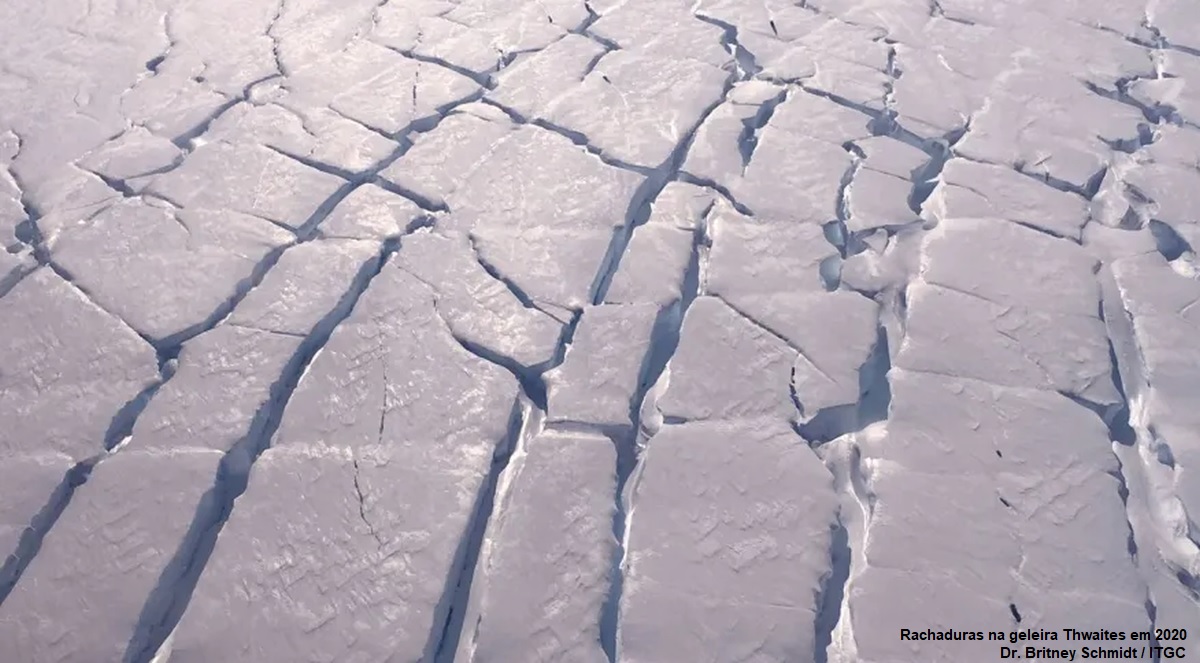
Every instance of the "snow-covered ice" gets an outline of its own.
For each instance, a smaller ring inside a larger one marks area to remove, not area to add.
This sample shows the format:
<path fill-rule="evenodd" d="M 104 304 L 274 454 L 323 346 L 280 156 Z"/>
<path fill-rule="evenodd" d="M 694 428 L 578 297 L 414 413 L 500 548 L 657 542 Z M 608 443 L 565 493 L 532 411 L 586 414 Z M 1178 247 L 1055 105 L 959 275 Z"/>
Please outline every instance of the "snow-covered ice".
<path fill-rule="evenodd" d="M 376 662 L 545 663 L 895 663 L 991 660 L 999 643 L 902 641 L 898 630 L 1200 629 L 1200 13 L 1193 0 L 1017 2 L 965 0 L 262 0 L 0 3 L 0 663 Z"/>

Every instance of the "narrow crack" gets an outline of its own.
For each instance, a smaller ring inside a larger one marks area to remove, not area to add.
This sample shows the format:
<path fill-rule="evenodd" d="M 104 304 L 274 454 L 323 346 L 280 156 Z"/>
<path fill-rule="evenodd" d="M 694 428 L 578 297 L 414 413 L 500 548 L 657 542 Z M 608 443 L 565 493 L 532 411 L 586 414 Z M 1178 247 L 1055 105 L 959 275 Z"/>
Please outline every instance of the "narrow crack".
<path fill-rule="evenodd" d="M 165 383 L 175 375 L 176 358 L 159 356 L 159 376 L 149 383 L 137 394 L 123 405 L 111 419 L 102 440 L 102 450 L 96 454 L 75 463 L 65 474 L 64 478 L 52 493 L 46 504 L 31 520 L 18 542 L 17 548 L 0 567 L 0 605 L 7 598 L 28 566 L 38 554 L 45 538 L 69 505 L 77 489 L 86 483 L 95 467 L 104 460 L 120 451 L 129 439 L 136 421 L 149 402 Z"/>
<path fill-rule="evenodd" d="M 814 619 L 814 649 L 813 658 L 815 663 L 829 663 L 829 650 L 834 640 L 834 635 L 843 616 L 843 606 L 847 600 L 846 596 L 851 575 L 853 553 L 848 530 L 840 510 L 830 528 L 829 558 L 830 570 L 820 583 L 819 598 L 817 602 L 818 609 Z"/>
<path fill-rule="evenodd" d="M 352 458 L 353 472 L 353 485 L 356 496 L 359 516 L 361 520 L 367 528 L 368 532 L 377 543 L 381 549 L 384 545 L 384 541 L 368 518 L 366 512 L 365 499 L 364 494 L 361 488 L 359 475 L 360 469 L 357 458 Z M 381 413 L 381 430 L 383 417 Z"/>
<path fill-rule="evenodd" d="M 550 359 L 537 365 L 527 366 L 480 343 L 470 340 L 459 333 L 441 311 L 441 294 L 438 288 L 404 266 L 399 267 L 426 286 L 431 294 L 434 312 L 438 316 L 449 335 L 465 350 L 476 357 L 501 368 L 513 375 L 520 387 L 523 395 L 539 410 L 544 413 L 547 409 L 547 389 L 544 374 L 552 368 L 560 364 L 565 354 L 565 347 L 569 342 L 565 335 L 573 321 L 564 322 L 560 336 L 559 345 Z"/>
<path fill-rule="evenodd" d="M 811 444 L 818 446 L 849 434 L 861 432 L 871 425 L 887 419 L 891 401 L 891 390 L 888 375 L 891 369 L 889 341 L 885 327 L 880 323 L 877 327 L 876 340 L 858 372 L 858 400 L 852 404 L 824 408 L 819 410 L 805 423 L 796 425 L 796 432 Z M 793 400 L 802 418 L 805 413 L 797 394 L 793 393 Z"/>
<path fill-rule="evenodd" d="M 859 371 L 859 399 L 853 405 L 823 409 L 806 424 L 796 426 L 796 431 L 832 474 L 834 491 L 840 496 L 837 516 L 831 525 L 829 552 L 830 570 L 821 581 L 814 624 L 814 661 L 828 663 L 831 652 L 841 657 L 833 660 L 856 660 L 856 646 L 848 599 L 852 581 L 865 567 L 865 549 L 874 506 L 874 497 L 868 488 L 857 440 L 870 427 L 887 419 L 891 405 L 891 388 L 888 376 L 891 366 L 887 333 L 881 321 L 875 346 Z M 803 416 L 803 408 L 795 393 L 793 380 L 792 396 L 798 412 Z"/>
<path fill-rule="evenodd" d="M 929 154 L 928 140 L 903 126 L 898 120 L 894 110 L 887 109 L 880 111 L 833 93 L 816 88 L 804 81 L 783 81 L 784 83 L 796 86 L 805 92 L 828 100 L 842 107 L 863 114 L 868 120 L 868 127 L 873 135 L 890 137 Z M 889 97 L 885 94 L 885 104 Z"/>
<path fill-rule="evenodd" d="M 482 73 L 474 71 L 452 63 L 442 58 L 423 54 L 411 49 L 404 49 L 377 42 L 371 42 L 416 62 L 437 66 L 469 79 L 481 87 L 489 90 L 495 88 L 495 82 L 491 74 L 492 70 Z"/>
<path fill-rule="evenodd" d="M 929 0 L 929 17 L 940 19 L 963 25 L 970 26 L 978 25 L 975 21 L 959 17 L 950 16 L 945 11 L 939 0 Z"/>
<path fill-rule="evenodd" d="M 1109 167 L 1105 165 L 1089 177 L 1084 184 L 1078 184 L 1053 176 L 1048 171 L 1040 172 L 1030 169 L 1030 165 L 1035 166 L 1041 165 L 1044 159 L 1032 164 L 1021 161 L 1013 163 L 1000 163 L 972 157 L 951 149 L 950 159 L 959 159 L 977 164 L 1008 169 L 1032 181 L 1064 193 L 1072 194 L 1088 202 L 1098 192 Z M 985 199 L 989 199 L 986 194 L 962 182 L 958 182 L 954 184 L 970 191 Z M 1068 237 L 1058 236 L 1063 239 L 1073 239 Z M 1042 228 L 1041 232 L 1049 232 Z"/>
<path fill-rule="evenodd" d="M 858 660 L 857 643 L 848 599 L 854 582 L 867 568 L 865 552 L 875 508 L 875 496 L 869 489 L 856 433 L 813 449 L 832 475 L 834 492 L 839 496 L 838 512 L 832 526 L 829 554 L 830 570 L 820 585 L 817 614 L 814 619 L 814 661 L 822 663 Z"/>
<path fill-rule="evenodd" d="M 338 178 L 347 182 L 354 182 L 362 178 L 363 174 L 341 168 L 335 165 L 322 162 L 311 158 L 305 155 L 301 155 L 267 144 L 263 144 L 264 148 L 286 158 L 297 162 L 309 168 Z"/>
<path fill-rule="evenodd" d="M 581 82 L 593 73 L 606 56 L 613 52 L 613 50 L 606 47 L 594 56 L 587 64 L 584 68 L 580 76 L 579 81 Z"/>
<path fill-rule="evenodd" d="M 486 524 L 477 545 L 477 553 L 468 570 L 465 566 L 463 573 L 470 572 L 472 581 L 488 577 L 492 569 L 493 529 L 501 526 L 501 519 L 508 506 L 513 486 L 522 474 L 527 454 L 526 447 L 529 440 L 541 434 L 544 429 L 544 411 L 540 410 L 523 398 L 518 398 L 521 419 L 503 467 L 498 471 L 494 485 L 490 488 L 492 496 Z M 466 642 L 465 661 L 473 661 L 482 616 L 479 609 L 482 599 L 473 595 L 469 588 L 462 594 L 457 608 L 459 616 L 450 635 L 454 641 L 439 646 L 443 663 L 464 660 L 457 655 L 463 649 L 462 642 Z"/>
<path fill-rule="evenodd" d="M 513 280 L 505 275 L 493 264 L 484 258 L 479 248 L 477 236 L 473 233 L 469 233 L 468 238 L 474 259 L 485 272 L 493 279 L 502 284 L 515 299 L 525 308 L 538 311 L 564 324 L 568 322 L 540 305 L 522 288 Z"/>
<path fill-rule="evenodd" d="M 709 293 L 709 295 L 718 299 L 733 312 L 740 317 L 778 341 L 797 354 L 799 358 L 812 368 L 820 375 L 830 382 L 836 382 L 833 377 L 811 358 L 804 349 L 795 344 L 778 331 L 766 324 L 758 320 L 717 293 Z"/>
<path fill-rule="evenodd" d="M 0 298 L 3 298 L 28 276 L 36 271 L 38 267 L 35 262 L 31 264 L 23 260 L 20 264 L 13 268 L 6 274 L 0 277 Z"/>
<path fill-rule="evenodd" d="M 860 252 L 863 246 L 849 231 L 848 224 L 851 218 L 851 195 L 854 179 L 863 166 L 864 154 L 860 148 L 850 141 L 842 146 L 850 155 L 850 163 L 841 177 L 835 200 L 835 219 L 826 224 L 824 228 L 826 238 L 843 259 Z"/>
<path fill-rule="evenodd" d="M 1121 501 L 1127 530 L 1127 551 L 1133 565 L 1139 568 L 1139 552 L 1133 519 L 1131 512 L 1129 482 L 1122 457 L 1117 447 L 1133 447 L 1137 445 L 1137 434 L 1130 422 L 1131 410 L 1119 364 L 1112 331 L 1106 319 L 1105 307 L 1101 301 L 1099 308 L 1099 319 L 1105 324 L 1110 364 L 1109 376 L 1118 395 L 1118 403 L 1105 405 L 1091 402 L 1075 395 L 1059 392 L 1063 396 L 1094 413 L 1106 426 L 1117 468 L 1109 473 L 1117 482 L 1117 492 Z M 1154 603 L 1147 583 L 1146 611 L 1152 628 L 1156 622 Z"/>
<path fill-rule="evenodd" d="M 598 147 L 590 143 L 589 139 L 580 132 L 571 130 L 541 118 L 529 118 L 516 110 L 490 98 L 484 96 L 479 101 L 505 113 L 514 124 L 533 126 L 560 135 L 583 149 L 606 165 L 637 174 L 644 177 L 651 175 L 654 169 L 626 162 L 607 155 Z"/>
<path fill-rule="evenodd" d="M 1084 81 L 1083 85 L 1092 93 L 1104 98 L 1133 108 L 1139 111 L 1148 123 L 1155 125 L 1167 123 L 1181 123 L 1176 109 L 1166 104 L 1158 103 L 1151 105 L 1143 102 L 1132 96 L 1129 90 L 1130 85 L 1141 78 L 1137 76 L 1118 80 L 1112 90 L 1105 89 L 1089 81 Z"/>
<path fill-rule="evenodd" d="M 334 105 L 330 104 L 323 107 L 326 110 L 332 113 L 341 119 L 349 122 L 363 129 L 383 138 L 395 141 L 400 139 L 401 137 L 393 133 L 384 131 L 350 116 L 339 110 Z M 311 133 L 304 124 L 304 120 L 302 116 L 301 119 L 302 128 L 316 141 L 320 139 Z M 277 107 L 286 109 L 285 106 L 278 104 L 271 104 Z M 414 100 L 413 108 L 417 107 Z M 289 108 L 289 112 L 293 112 Z"/>
<path fill-rule="evenodd" d="M 278 77 L 287 77 L 289 73 L 283 64 L 281 39 L 275 35 L 275 31 L 285 11 L 286 0 L 279 0 L 275 12 L 263 34 L 266 38 L 270 40 L 272 45 L 271 50 L 273 61 Z"/>
<path fill-rule="evenodd" d="M 167 42 L 167 46 L 156 56 L 148 60 L 144 65 L 146 70 L 151 77 L 158 75 L 160 67 L 163 65 L 173 50 L 178 44 L 177 40 L 174 36 L 171 27 L 171 14 L 169 10 L 163 13 L 160 25 Z"/>
<path fill-rule="evenodd" d="M 681 169 L 674 177 L 672 181 L 677 181 L 706 189 L 719 196 L 739 213 L 748 217 L 755 217 L 754 212 L 744 204 L 737 200 L 727 187 L 713 180 L 694 175 Z"/>

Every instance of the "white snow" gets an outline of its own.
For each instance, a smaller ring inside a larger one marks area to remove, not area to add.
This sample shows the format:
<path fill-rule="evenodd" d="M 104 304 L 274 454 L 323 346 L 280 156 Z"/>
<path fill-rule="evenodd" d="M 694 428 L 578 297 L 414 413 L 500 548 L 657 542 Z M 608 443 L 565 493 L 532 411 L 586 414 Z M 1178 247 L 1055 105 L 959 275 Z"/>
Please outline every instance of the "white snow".
<path fill-rule="evenodd" d="M 986 660 L 996 643 L 901 641 L 898 630 L 1143 629 L 1200 627 L 1200 198 L 1200 14 L 1194 1 L 764 0 L 257 0 L 0 3 L 0 660 L 4 663 L 165 663 L 342 661 L 668 663 L 891 663 Z"/>

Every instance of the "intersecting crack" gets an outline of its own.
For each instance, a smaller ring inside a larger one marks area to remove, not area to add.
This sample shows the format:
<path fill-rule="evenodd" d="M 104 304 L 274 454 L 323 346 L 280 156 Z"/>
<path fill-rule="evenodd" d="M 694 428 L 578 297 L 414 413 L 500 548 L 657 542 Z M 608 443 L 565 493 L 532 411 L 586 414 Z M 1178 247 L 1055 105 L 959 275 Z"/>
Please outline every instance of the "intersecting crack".
<path fill-rule="evenodd" d="M 283 414 L 309 365 L 343 321 L 347 319 L 371 283 L 399 248 L 399 240 L 388 240 L 383 243 L 378 254 L 367 261 L 338 302 L 313 328 L 291 357 L 271 389 L 271 398 L 259 408 L 247 433 L 222 458 L 213 484 L 204 503 L 208 507 L 198 510 L 187 535 L 164 572 L 163 577 L 145 602 L 139 623 L 148 627 L 130 642 L 125 657 L 133 663 L 147 663 L 155 656 L 180 619 L 214 548 L 217 536 L 228 520 L 237 500 L 247 488 L 251 469 L 263 452 L 267 450 L 282 421 Z"/>
<path fill-rule="evenodd" d="M 302 335 L 297 351 L 272 385 L 271 398 L 258 412 L 244 436 L 223 459 L 209 495 L 213 502 L 197 513 L 171 564 L 171 574 L 182 570 L 183 581 L 175 582 L 168 573 L 161 580 L 143 607 L 142 623 L 154 625 L 145 635 L 132 640 L 126 658 L 133 663 L 146 663 L 174 630 L 237 499 L 246 488 L 250 469 L 269 445 L 304 372 L 360 300 L 372 281 L 396 253 L 404 236 L 422 227 L 433 226 L 437 217 L 449 211 L 446 204 L 382 178 L 381 173 L 413 148 L 415 135 L 431 130 L 464 103 L 485 103 L 504 112 L 513 122 L 562 136 L 608 166 L 636 174 L 644 178 L 626 206 L 623 217 L 614 220 L 612 236 L 603 253 L 600 267 L 593 273 L 586 300 L 592 306 L 604 305 L 611 282 L 626 258 L 632 239 L 648 229 L 650 207 L 657 202 L 668 182 L 688 182 L 704 189 L 756 223 L 753 210 L 738 202 L 727 186 L 680 170 L 699 128 L 720 105 L 729 103 L 732 85 L 747 81 L 773 81 L 747 46 L 762 44 L 760 56 L 767 60 L 777 46 L 781 50 L 796 47 L 800 42 L 789 43 L 798 26 L 785 23 L 793 16 L 816 25 L 822 22 L 818 17 L 870 29 L 874 36 L 847 44 L 851 48 L 870 48 L 873 56 L 887 46 L 883 97 L 861 102 L 819 88 L 816 78 L 776 81 L 782 84 L 781 91 L 758 106 L 757 114 L 744 120 L 737 141 L 738 154 L 724 154 L 735 162 L 741 156 L 742 176 L 754 157 L 762 133 L 780 104 L 794 96 L 811 93 L 867 118 L 871 134 L 920 149 L 928 158 L 908 174 L 906 207 L 920 220 L 883 225 L 868 232 L 851 232 L 854 196 L 867 196 L 870 190 L 863 170 L 873 165 L 867 162 L 864 147 L 849 141 L 843 147 L 851 155 L 838 187 L 836 201 L 823 201 L 826 209 L 832 202 L 836 213 L 822 221 L 832 250 L 817 269 L 826 291 L 851 290 L 869 297 L 879 305 L 876 332 L 878 334 L 867 361 L 858 367 L 859 394 L 856 402 L 807 413 L 796 390 L 796 371 L 807 369 L 833 380 L 821 366 L 777 332 L 721 298 L 739 316 L 787 346 L 808 364 L 794 363 L 789 397 L 805 424 L 794 423 L 794 429 L 833 477 L 833 486 L 840 503 L 829 533 L 828 573 L 822 575 L 815 597 L 813 659 L 819 663 L 859 661 L 858 647 L 868 644 L 865 631 L 855 637 L 848 599 L 857 590 L 853 584 L 865 570 L 865 547 L 876 506 L 871 484 L 873 465 L 862 458 L 869 442 L 886 433 L 891 406 L 891 360 L 907 333 L 907 299 L 904 291 L 917 274 L 872 273 L 865 286 L 853 282 L 843 262 L 856 257 L 874 269 L 868 259 L 891 260 L 893 258 L 906 264 L 884 266 L 900 273 L 912 270 L 908 242 L 942 219 L 934 219 L 927 201 L 939 186 L 946 186 L 941 173 L 949 159 L 966 158 L 956 153 L 956 144 L 974 128 L 978 113 L 966 118 L 964 125 L 942 136 L 922 136 L 902 124 L 913 117 L 900 112 L 910 99 L 897 103 L 897 89 L 921 73 L 919 68 L 934 60 L 909 59 L 910 50 L 940 45 L 917 43 L 938 35 L 937 29 L 957 31 L 954 39 L 982 38 L 1008 28 L 1009 10 L 963 9 L 961 11 L 995 18 L 977 22 L 955 15 L 957 3 L 928 0 L 906 8 L 844 7 L 800 0 L 787 7 L 695 2 L 681 8 L 680 18 L 720 28 L 721 45 L 732 57 L 723 64 L 729 76 L 723 95 L 705 108 L 694 126 L 669 128 L 678 138 L 668 157 L 655 166 L 636 165 L 606 155 L 592 136 L 538 117 L 526 117 L 489 98 L 499 73 L 560 35 L 578 34 L 603 46 L 584 68 L 584 78 L 609 54 L 621 47 L 615 42 L 593 33 L 602 11 L 607 15 L 620 2 L 582 2 L 582 19 L 579 4 L 534 1 L 530 21 L 537 21 L 528 28 L 545 33 L 532 38 L 538 40 L 539 48 L 524 48 L 503 38 L 469 53 L 484 64 L 472 68 L 432 55 L 419 26 L 416 44 L 410 50 L 376 44 L 416 63 L 411 90 L 406 82 L 397 94 L 411 99 L 412 106 L 429 98 L 418 99 L 428 88 L 431 66 L 472 79 L 479 86 L 478 92 L 415 120 L 396 131 L 382 130 L 330 108 L 311 109 L 347 121 L 369 139 L 385 138 L 396 145 L 384 159 L 355 171 L 321 159 L 322 150 L 255 145 L 340 179 L 337 190 L 313 209 L 296 229 L 277 220 L 259 218 L 293 234 L 294 240 L 269 252 L 252 268 L 251 274 L 200 323 L 158 341 L 141 337 L 156 350 L 160 364 L 160 375 L 113 415 L 103 439 L 103 451 L 73 466 L 20 540 L 18 562 L 10 560 L 0 567 L 0 602 L 3 602 L 76 491 L 85 484 L 92 469 L 114 453 L 119 453 L 137 421 L 163 384 L 172 379 L 177 356 L 184 344 L 224 323 L 258 330 L 252 324 L 232 322 L 230 317 L 245 297 L 258 288 L 286 251 L 309 241 L 323 240 L 322 223 L 359 186 L 373 184 L 414 203 L 427 213 L 381 243 L 378 255 L 363 267 L 334 309 L 329 311 L 310 333 Z M 1100 320 L 1108 328 L 1112 372 L 1120 402 L 1095 402 L 1064 389 L 1059 395 L 1094 413 L 1108 427 L 1117 469 L 1110 471 L 1125 512 L 1130 560 L 1137 564 L 1158 552 L 1150 544 L 1200 552 L 1200 537 L 1186 509 L 1181 520 L 1167 518 L 1183 503 L 1173 484 L 1187 459 L 1182 457 L 1177 468 L 1175 454 L 1184 451 L 1163 437 L 1173 434 L 1148 405 L 1158 377 L 1149 375 L 1153 368 L 1141 343 L 1150 343 L 1135 330 L 1130 309 L 1137 309 L 1136 301 L 1121 301 L 1121 295 L 1101 309 Z M 508 488 L 519 471 L 524 438 L 546 429 L 541 423 L 547 408 L 545 371 L 562 364 L 588 306 L 561 310 L 531 297 L 518 273 L 507 274 L 487 260 L 469 232 L 474 261 L 524 307 L 553 317 L 562 327 L 552 358 L 535 366 L 526 366 L 454 329 L 462 321 L 449 313 L 449 293 L 443 301 L 438 284 L 422 281 L 432 293 L 432 308 L 449 335 L 466 353 L 513 374 L 521 391 L 511 417 L 506 439 L 499 444 L 470 516 L 469 531 L 460 540 L 456 561 L 437 604 L 423 659 L 431 663 L 450 663 L 458 655 L 458 643 L 471 636 L 471 579 L 485 576 L 491 527 L 506 508 Z M 607 598 L 600 614 L 599 644 L 610 663 L 620 660 L 621 600 L 629 601 L 625 584 L 629 537 L 634 525 L 634 500 L 647 441 L 665 427 L 683 423 L 683 419 L 665 418 L 657 406 L 669 380 L 672 362 L 690 305 L 708 290 L 704 280 L 710 245 L 710 207 L 693 231 L 692 245 L 680 292 L 674 301 L 660 306 L 648 346 L 644 348 L 636 389 L 629 403 L 629 424 L 599 425 L 583 421 L 555 422 L 548 427 L 606 435 L 617 450 L 613 535 L 618 541 L 611 565 Z M 1146 72 L 1117 79 L 1110 85 L 1084 82 L 1090 93 L 1138 109 L 1142 118 L 1117 138 L 1081 136 L 1099 150 L 1109 149 L 1107 157 L 1099 151 L 1087 155 L 1104 163 L 1085 183 L 1066 180 L 1046 172 L 1047 158 L 1034 157 L 1038 163 L 997 164 L 1059 191 L 1100 204 L 1101 188 L 1129 205 L 1119 229 L 1129 231 L 1130 243 L 1114 250 L 1140 251 L 1157 261 L 1159 255 L 1182 275 L 1190 264 L 1195 276 L 1195 249 L 1186 238 L 1185 219 L 1159 217 L 1151 195 L 1124 181 L 1126 157 L 1134 169 L 1149 157 L 1142 151 L 1158 142 L 1169 124 L 1186 125 L 1189 123 L 1171 103 L 1144 101 L 1139 82 L 1152 80 Z M 299 64 L 290 59 L 293 40 L 303 40 L 308 26 L 292 26 L 291 19 L 321 17 L 299 16 L 300 5 L 285 0 L 269 0 L 274 10 L 264 30 L 259 23 L 252 30 L 256 49 L 270 40 L 270 57 L 262 50 L 260 60 L 273 59 L 276 72 L 248 84 L 239 92 L 204 91 L 219 95 L 217 108 L 198 120 L 191 114 L 193 125 L 168 138 L 181 152 L 171 163 L 128 177 L 115 177 L 79 158 L 68 164 L 69 168 L 84 169 L 115 194 L 105 208 L 122 203 L 122 199 L 141 198 L 172 213 L 164 216 L 164 223 L 177 223 L 190 235 L 192 230 L 173 201 L 137 191 L 139 179 L 163 175 L 182 165 L 209 137 L 215 123 L 236 107 L 278 105 L 262 99 L 259 87 L 286 79 Z M 28 274 L 47 269 L 95 304 L 85 287 L 54 261 L 55 236 L 44 237 L 43 232 L 52 234 L 49 215 L 64 211 L 36 209 L 17 174 L 42 168 L 43 153 L 29 154 L 16 166 L 6 165 L 26 217 L 17 225 L 15 242 L 4 249 L 32 266 L 16 268 L 0 278 L 0 298 Z M 1164 32 L 1174 28 L 1154 22 L 1159 3 L 1150 1 L 1135 35 L 1102 25 L 1087 25 L 1131 52 L 1130 43 L 1144 48 L 1153 62 L 1155 79 L 1172 76 L 1163 72 L 1169 57 L 1200 57 L 1200 50 L 1171 43 Z M 192 54 L 181 53 L 174 31 L 181 19 L 170 12 L 162 14 L 161 35 L 151 23 L 158 12 L 148 14 L 154 45 L 135 58 L 145 60 L 145 71 L 133 61 L 130 76 L 137 79 L 125 91 L 134 90 L 141 80 L 168 75 Z M 490 34 L 491 26 L 480 27 L 497 16 L 501 22 L 509 18 L 490 6 L 421 2 L 420 18 L 439 17 L 456 34 L 459 30 Z M 359 458 L 352 458 L 355 498 L 359 518 L 379 547 L 388 543 L 387 532 L 376 528 L 367 500 L 372 497 L 369 483 L 364 487 Z M 1180 553 L 1166 561 L 1192 598 L 1200 595 L 1200 570 Z M 352 39 L 374 44 L 379 35 L 371 35 L 388 0 L 361 9 L 370 17 L 357 26 L 348 26 Z M 1042 616 L 1010 595 L 998 605 L 1002 614 L 1006 607 L 1012 622 L 1026 628 Z M 1011 515 L 1019 518 L 1027 500 L 1006 490 L 987 493 L 991 509 L 998 499 Z M 389 408 L 392 408 L 389 378 L 385 364 L 376 442 L 382 445 Z M 1088 12 L 1046 11 L 1036 19 L 1066 21 L 1072 24 L 1095 23 Z M 296 117 L 313 144 L 321 144 L 319 126 L 292 107 L 277 106 Z M 1014 223 L 1059 239 L 1094 248 L 1085 241 L 1017 219 Z M 991 82 L 991 91 L 982 91 L 989 83 L 978 77 L 981 90 L 949 90 L 955 98 L 946 103 L 961 101 L 960 95 L 993 94 L 1001 83 Z M 1192 314 L 1200 307 L 1200 297 L 1186 303 L 1171 299 L 1171 313 Z M 15 73 L 4 78 L 5 90 L 32 86 L 34 81 Z M 749 642 L 744 659 L 771 655 L 768 646 Z M 1155 624 L 1158 607 L 1152 589 L 1146 598 L 1146 615 Z M 1137 523 L 1133 513 L 1143 506 L 1162 518 Z M 941 286 L 987 302 L 989 295 L 971 292 L 968 286 Z M 1024 546 L 1014 572 L 1029 574 Z M 1112 20 L 1127 20 L 1130 28 L 1137 22 L 1137 11 L 1122 13 Z M 952 369 L 910 370 L 959 378 Z M 67 28 L 73 39 L 96 39 L 82 30 Z M 1104 62 L 1100 66 L 1132 69 L 1126 60 Z M 949 50 L 937 56 L 948 70 L 947 58 L 965 57 Z M 221 62 L 202 62 L 205 74 L 225 66 Z M 1030 35 L 1015 31 L 1015 46 L 1024 46 Z M 1033 122 L 1045 120 L 1031 104 L 1029 114 Z M 978 65 L 984 70 L 991 66 L 985 49 Z M 572 27 L 555 12 L 573 12 Z M 470 224 L 460 209 L 450 221 Z M 90 222 L 87 210 L 68 221 Z M 882 26 L 893 21 L 915 19 L 914 24 Z M 1044 155 L 1055 146 L 1046 144 L 1033 146 Z M 995 331 L 1020 346 L 1012 332 Z M 1061 63 L 1052 63 L 1053 75 L 1065 72 Z M 146 127 L 126 121 L 125 132 Z M 1034 365 L 1043 359 L 1022 351 Z M 870 74 L 878 79 L 879 64 L 872 64 Z M 79 117 L 102 124 L 101 120 L 79 112 Z M 101 143 L 108 148 L 123 132 Z M 26 146 L 14 129 L 19 151 Z M 297 338 L 296 333 L 261 330 Z M 749 16 L 753 26 L 735 23 Z M 862 658 L 875 658 L 877 653 L 863 651 Z M 978 137 L 985 141 L 998 140 L 996 135 Z M 1089 386 L 1107 377 L 1090 377 Z M 0 65 L 0 71 L 9 73 L 10 65 Z M 1139 566 L 1139 572 L 1160 567 Z M 490 50 L 495 50 L 495 63 L 490 62 Z M 962 48 L 962 44 L 950 44 L 947 49 Z M 1143 482 L 1139 473 L 1153 475 Z M 127 328 L 117 315 L 108 315 Z M 1005 452 L 997 448 L 995 454 L 999 459 Z M 336 32 L 347 26 L 331 25 Z M 1037 44 L 1026 50 L 1036 54 Z"/>
<path fill-rule="evenodd" d="M 722 44 L 733 58 L 736 80 L 741 81 L 750 80 L 759 74 L 762 70 L 754 54 L 743 46 L 738 40 L 738 28 L 734 25 L 711 16 L 693 13 L 694 18 L 702 22 L 718 27 L 723 31 Z"/>

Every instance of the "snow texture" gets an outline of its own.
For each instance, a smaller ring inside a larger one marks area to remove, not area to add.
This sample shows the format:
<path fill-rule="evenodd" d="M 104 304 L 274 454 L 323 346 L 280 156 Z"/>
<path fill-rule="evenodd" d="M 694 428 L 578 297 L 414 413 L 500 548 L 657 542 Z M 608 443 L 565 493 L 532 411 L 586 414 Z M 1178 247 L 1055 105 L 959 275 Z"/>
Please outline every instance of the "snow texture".
<path fill-rule="evenodd" d="M 0 473 L 0 661 L 7 663 L 625 662 L 892 663 L 983 660 L 988 644 L 899 641 L 898 629 L 1200 629 L 1200 17 L 1195 1 L 759 0 L 257 0 L 0 3 Z"/>

